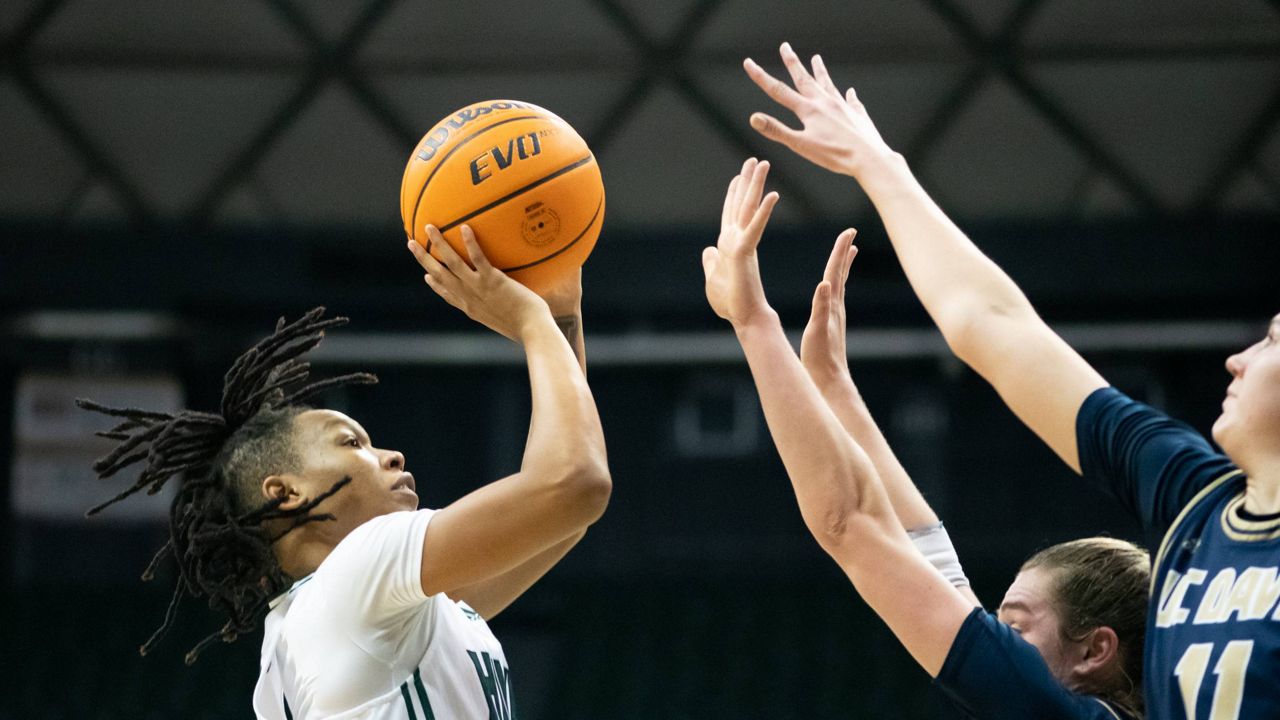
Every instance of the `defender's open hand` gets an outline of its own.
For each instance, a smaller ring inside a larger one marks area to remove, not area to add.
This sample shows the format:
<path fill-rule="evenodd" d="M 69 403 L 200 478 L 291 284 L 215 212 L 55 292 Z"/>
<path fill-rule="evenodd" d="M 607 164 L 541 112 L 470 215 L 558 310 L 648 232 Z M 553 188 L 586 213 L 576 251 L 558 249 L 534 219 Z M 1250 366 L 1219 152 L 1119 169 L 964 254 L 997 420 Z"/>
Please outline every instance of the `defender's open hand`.
<path fill-rule="evenodd" d="M 812 57 L 812 75 L 788 43 L 783 43 L 780 50 L 781 57 L 791 77 L 794 88 L 775 78 L 749 58 L 744 61 L 744 68 L 751 79 L 772 99 L 795 114 L 804 126 L 799 130 L 791 128 L 769 115 L 761 112 L 752 114 L 750 121 L 752 127 L 766 137 L 782 144 L 811 162 L 832 171 L 853 176 L 867 159 L 892 154 L 851 87 L 843 96 L 833 82 L 820 56 Z"/>
<path fill-rule="evenodd" d="M 730 183 L 723 208 L 721 228 L 716 246 L 704 248 L 702 259 L 706 281 L 707 298 L 716 314 L 737 326 L 745 324 L 762 312 L 769 310 L 760 277 L 756 250 L 778 196 L 775 191 L 761 197 L 770 164 L 751 158 L 745 162 L 741 171 Z"/>
<path fill-rule="evenodd" d="M 852 243 L 857 230 L 849 229 L 841 233 L 835 243 L 824 272 L 823 279 L 815 289 L 810 319 L 802 335 L 800 358 L 810 376 L 820 388 L 827 382 L 844 378 L 849 374 L 846 347 L 846 325 L 845 288 L 851 264 L 858 250 Z"/>

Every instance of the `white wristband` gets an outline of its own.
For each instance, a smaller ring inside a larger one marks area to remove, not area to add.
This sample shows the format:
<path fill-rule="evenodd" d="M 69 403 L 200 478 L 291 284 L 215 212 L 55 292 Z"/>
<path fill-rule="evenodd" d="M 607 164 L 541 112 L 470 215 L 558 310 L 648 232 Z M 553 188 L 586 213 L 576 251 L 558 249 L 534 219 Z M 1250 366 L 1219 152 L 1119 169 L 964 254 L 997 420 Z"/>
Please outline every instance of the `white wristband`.
<path fill-rule="evenodd" d="M 915 546 L 932 566 L 936 568 L 954 587 L 968 587 L 970 583 L 963 571 L 956 551 L 943 524 L 939 523 L 908 531 L 909 536 Z"/>

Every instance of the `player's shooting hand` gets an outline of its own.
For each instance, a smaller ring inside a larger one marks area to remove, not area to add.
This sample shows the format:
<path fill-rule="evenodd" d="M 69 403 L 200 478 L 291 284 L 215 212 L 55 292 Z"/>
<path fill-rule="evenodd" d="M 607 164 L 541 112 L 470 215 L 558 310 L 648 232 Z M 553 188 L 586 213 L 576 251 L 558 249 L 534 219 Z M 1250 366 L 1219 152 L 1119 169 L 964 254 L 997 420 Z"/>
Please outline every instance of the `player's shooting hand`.
<path fill-rule="evenodd" d="M 791 77 L 794 87 L 773 77 L 750 58 L 744 60 L 744 67 L 749 77 L 772 99 L 796 115 L 803 125 L 801 130 L 793 129 L 770 115 L 760 112 L 753 113 L 750 119 L 751 126 L 766 137 L 782 144 L 811 162 L 832 171 L 853 176 L 868 159 L 892 154 L 851 87 L 843 96 L 833 82 L 820 56 L 815 55 L 812 60 L 812 75 L 788 43 L 783 43 L 780 52 L 783 62 Z"/>
<path fill-rule="evenodd" d="M 521 343 L 525 330 L 541 317 L 551 320 L 546 302 L 534 292 L 491 265 L 476 241 L 473 231 L 466 224 L 461 227 L 462 238 L 470 260 L 470 265 L 447 243 L 436 226 L 427 225 L 426 230 L 431 246 L 441 255 L 439 261 L 416 241 L 409 240 L 408 247 L 425 271 L 425 283 L 449 304 L 463 311 L 467 316 L 510 339 Z"/>
<path fill-rule="evenodd" d="M 815 290 L 810 318 L 802 336 L 800 358 L 811 378 L 821 387 L 826 383 L 847 378 L 849 373 L 846 348 L 846 325 L 845 288 L 851 264 L 858 250 L 852 243 L 857 231 L 849 228 L 838 236 L 823 274 L 823 278 Z"/>
<path fill-rule="evenodd" d="M 770 311 L 761 281 L 756 250 L 778 196 L 775 191 L 762 195 L 769 164 L 752 158 L 745 162 L 741 171 L 729 184 L 722 213 L 722 223 L 716 246 L 705 248 L 702 255 L 708 300 L 716 314 L 737 326 L 745 325 L 762 313 Z"/>

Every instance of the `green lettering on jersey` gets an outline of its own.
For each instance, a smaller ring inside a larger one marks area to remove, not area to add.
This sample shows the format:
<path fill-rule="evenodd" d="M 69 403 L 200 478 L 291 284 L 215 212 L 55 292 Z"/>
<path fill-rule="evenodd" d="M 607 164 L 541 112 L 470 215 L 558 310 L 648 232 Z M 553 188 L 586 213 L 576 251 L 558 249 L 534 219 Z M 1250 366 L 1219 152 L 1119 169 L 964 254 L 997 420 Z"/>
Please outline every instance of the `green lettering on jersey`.
<path fill-rule="evenodd" d="M 424 714 L 424 720 L 436 720 L 427 696 L 425 688 L 421 678 L 420 669 L 414 669 L 413 680 L 419 702 Z M 409 720 L 417 720 L 416 714 L 410 696 L 409 682 L 405 681 L 400 687 L 402 695 L 406 708 Z"/>
<path fill-rule="evenodd" d="M 512 710 L 510 679 L 509 669 L 504 666 L 500 660 L 495 660 L 486 652 L 482 652 L 478 655 L 469 649 L 467 653 L 475 668 L 485 696 L 489 711 L 489 720 L 514 720 L 515 716 Z"/>

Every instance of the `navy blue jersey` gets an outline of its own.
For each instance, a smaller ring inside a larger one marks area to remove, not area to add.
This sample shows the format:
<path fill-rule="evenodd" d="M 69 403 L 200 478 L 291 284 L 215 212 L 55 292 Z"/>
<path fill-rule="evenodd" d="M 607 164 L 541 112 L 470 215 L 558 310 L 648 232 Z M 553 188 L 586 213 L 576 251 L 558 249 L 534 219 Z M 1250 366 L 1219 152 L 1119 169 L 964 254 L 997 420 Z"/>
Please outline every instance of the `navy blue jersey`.
<path fill-rule="evenodd" d="M 982 720 L 1131 720 L 1129 715 L 1095 697 L 1074 693 L 1066 689 L 1053 677 L 1038 650 L 1022 638 L 1011 628 L 981 608 L 975 608 L 962 625 L 935 681 L 967 717 Z"/>
<path fill-rule="evenodd" d="M 1155 719 L 1276 720 L 1280 711 L 1280 519 L 1244 519 L 1239 513 L 1247 484 L 1243 473 L 1192 429 L 1110 387 L 1096 391 L 1084 403 L 1076 420 L 1079 455 L 1084 477 L 1100 484 L 1139 518 L 1155 552 L 1152 575 L 1152 609 L 1147 622 L 1144 681 L 1148 717 Z"/>

